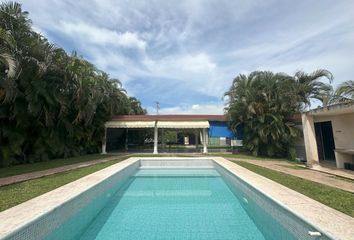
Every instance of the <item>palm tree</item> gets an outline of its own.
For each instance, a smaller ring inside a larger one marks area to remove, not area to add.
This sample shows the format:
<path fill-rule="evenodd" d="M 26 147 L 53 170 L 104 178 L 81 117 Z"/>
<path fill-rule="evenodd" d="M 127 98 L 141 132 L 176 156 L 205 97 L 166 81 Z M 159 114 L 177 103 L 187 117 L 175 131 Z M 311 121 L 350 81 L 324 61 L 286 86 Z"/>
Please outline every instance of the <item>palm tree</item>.
<path fill-rule="evenodd" d="M 16 45 L 14 38 L 8 32 L 1 28 L 0 29 L 0 68 L 1 72 L 0 79 L 0 102 L 7 102 L 11 100 L 15 95 L 15 90 L 16 86 L 15 81 L 19 70 L 17 61 L 13 54 L 13 50 Z"/>
<path fill-rule="evenodd" d="M 286 156 L 293 157 L 293 150 L 291 146 L 298 134 L 297 128 L 290 118 L 297 108 L 298 104 L 298 100 L 294 91 L 294 82 L 293 78 L 285 74 L 279 73 L 275 74 L 271 72 L 255 71 L 248 75 L 240 75 L 235 78 L 229 91 L 225 94 L 228 98 L 228 105 L 226 109 L 230 118 L 231 127 L 235 130 L 242 126 L 244 134 L 244 147 L 255 155 L 282 156 Z"/>
<path fill-rule="evenodd" d="M 335 98 L 338 102 L 349 101 L 354 101 L 354 82 L 353 80 L 349 80 L 349 81 L 344 82 L 338 86 L 335 92 Z"/>
<path fill-rule="evenodd" d="M 325 104 L 327 104 L 329 100 L 329 97 L 333 91 L 332 85 L 319 81 L 323 78 L 329 79 L 329 83 L 331 83 L 333 79 L 332 73 L 327 70 L 323 69 L 319 69 L 309 74 L 302 71 L 295 72 L 294 79 L 297 84 L 297 89 L 299 97 L 301 98 L 300 103 L 305 107 L 311 105 L 311 100 L 316 99 L 320 101 Z"/>
<path fill-rule="evenodd" d="M 293 145 L 299 134 L 299 131 L 292 119 L 293 115 L 301 110 L 306 106 L 310 105 L 312 99 L 317 99 L 321 101 L 325 104 L 329 100 L 325 98 L 331 93 L 332 89 L 330 85 L 320 81 L 321 78 L 327 78 L 331 82 L 333 78 L 332 74 L 326 70 L 318 70 L 309 74 L 299 71 L 293 76 L 282 73 L 274 73 L 267 71 L 255 71 L 247 75 L 239 75 L 234 79 L 230 89 L 226 94 L 228 101 L 226 109 L 229 115 L 231 127 L 236 130 L 242 125 L 244 134 L 244 147 L 255 155 L 282 156 L 293 158 L 295 153 Z"/>
<path fill-rule="evenodd" d="M 104 123 L 115 114 L 142 113 L 140 103 L 137 99 L 130 99 L 118 79 L 111 79 L 108 74 L 98 69 L 91 63 L 75 54 L 69 55 L 62 49 L 52 44 L 45 38 L 31 29 L 31 22 L 28 18 L 28 12 L 22 11 L 20 3 L 0 3 L 0 160 L 0 166 L 26 162 L 30 162 L 95 152 L 99 151 L 101 141 L 103 134 Z"/>

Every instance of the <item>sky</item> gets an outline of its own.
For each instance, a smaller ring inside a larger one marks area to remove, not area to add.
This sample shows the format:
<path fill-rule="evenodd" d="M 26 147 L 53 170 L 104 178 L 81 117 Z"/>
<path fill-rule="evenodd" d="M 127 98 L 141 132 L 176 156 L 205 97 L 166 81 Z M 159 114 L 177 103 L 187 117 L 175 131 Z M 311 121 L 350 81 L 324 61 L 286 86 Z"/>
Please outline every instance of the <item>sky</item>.
<path fill-rule="evenodd" d="M 309 72 L 319 69 L 327 69 L 334 74 L 334 87 L 345 80 L 354 80 L 354 2 L 350 0 L 266 0 L 153 0 L 149 1 L 135 0 L 22 0 L 23 10 L 29 11 L 34 30 L 41 33 L 56 45 L 63 48 L 69 53 L 74 51 L 122 82 L 129 95 L 137 97 L 150 114 L 156 114 L 156 102 L 159 102 L 159 114 L 223 114 L 224 108 L 223 94 L 230 88 L 233 79 L 240 74 L 247 74 L 255 70 L 265 70 L 293 74 L 298 70 Z"/>

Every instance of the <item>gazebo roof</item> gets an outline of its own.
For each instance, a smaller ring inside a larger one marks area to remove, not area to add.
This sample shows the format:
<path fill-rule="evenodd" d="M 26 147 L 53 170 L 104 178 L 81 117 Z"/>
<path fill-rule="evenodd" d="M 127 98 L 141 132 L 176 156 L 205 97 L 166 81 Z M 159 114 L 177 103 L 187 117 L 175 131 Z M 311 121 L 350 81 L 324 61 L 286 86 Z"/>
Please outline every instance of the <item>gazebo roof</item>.
<path fill-rule="evenodd" d="M 227 121 L 227 116 L 225 115 L 117 115 L 112 118 L 111 121 L 154 121 L 158 120 L 163 121 Z"/>

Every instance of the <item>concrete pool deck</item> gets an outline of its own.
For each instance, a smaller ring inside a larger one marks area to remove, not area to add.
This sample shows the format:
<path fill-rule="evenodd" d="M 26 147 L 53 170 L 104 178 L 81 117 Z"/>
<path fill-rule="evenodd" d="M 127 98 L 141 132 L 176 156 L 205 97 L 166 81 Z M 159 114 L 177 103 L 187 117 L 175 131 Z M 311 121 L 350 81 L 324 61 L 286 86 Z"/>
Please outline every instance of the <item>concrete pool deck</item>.
<path fill-rule="evenodd" d="M 312 224 L 333 238 L 347 240 L 354 239 L 354 218 L 337 211 L 273 181 L 250 171 L 221 157 L 211 157 L 197 157 L 193 159 L 211 159 L 235 175 L 278 203 Z M 20 227 L 37 219 L 52 210 L 60 206 L 65 202 L 73 198 L 121 170 L 135 163 L 141 159 L 157 159 L 152 157 L 133 157 L 101 170 L 58 188 L 0 213 L 0 240 Z M 158 160 L 169 159 L 191 159 L 190 157 L 177 157 L 167 158 L 159 157 Z"/>

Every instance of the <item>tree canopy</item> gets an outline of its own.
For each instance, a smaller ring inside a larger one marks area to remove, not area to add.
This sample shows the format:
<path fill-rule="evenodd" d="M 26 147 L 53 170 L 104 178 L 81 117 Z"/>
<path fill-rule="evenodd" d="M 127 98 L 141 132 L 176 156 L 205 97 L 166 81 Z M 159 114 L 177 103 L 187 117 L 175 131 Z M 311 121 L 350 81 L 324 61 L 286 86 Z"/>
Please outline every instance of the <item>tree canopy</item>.
<path fill-rule="evenodd" d="M 328 95 L 332 88 L 329 84 L 319 81 L 324 77 L 332 81 L 332 74 L 326 70 L 318 70 L 310 74 L 299 71 L 293 76 L 282 73 L 275 73 L 267 71 L 255 71 L 247 75 L 241 74 L 235 78 L 229 90 L 225 95 L 228 99 L 227 107 L 226 107 L 232 128 L 235 129 L 242 124 L 244 136 L 243 141 L 245 148 L 255 155 L 262 155 L 295 158 L 295 153 L 294 144 L 300 134 L 300 130 L 297 126 L 293 118 L 295 114 L 302 110 L 311 103 L 311 99 L 318 99 L 323 101 L 324 97 Z"/>
<path fill-rule="evenodd" d="M 115 114 L 146 114 L 138 99 L 129 97 L 118 80 L 110 78 L 108 74 L 98 69 L 91 63 L 74 53 L 69 55 L 61 48 L 51 43 L 42 35 L 32 30 L 28 12 L 23 11 L 20 4 L 14 2 L 0 3 L 0 147 L 0 165 L 4 166 L 17 163 L 30 162 L 96 152 L 99 150 L 103 132 L 104 123 Z"/>

